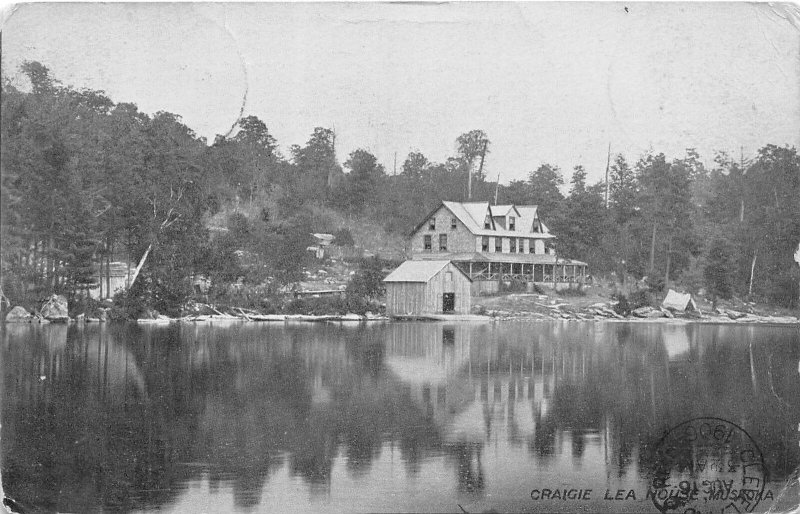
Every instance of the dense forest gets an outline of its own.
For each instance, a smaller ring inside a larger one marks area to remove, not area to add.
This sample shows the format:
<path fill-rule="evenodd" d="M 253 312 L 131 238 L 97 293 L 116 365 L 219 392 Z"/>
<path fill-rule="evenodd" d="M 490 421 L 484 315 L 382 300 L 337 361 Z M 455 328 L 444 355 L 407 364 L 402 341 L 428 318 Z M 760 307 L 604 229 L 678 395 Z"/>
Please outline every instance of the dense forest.
<path fill-rule="evenodd" d="M 201 273 L 218 286 L 240 279 L 247 284 L 287 285 L 300 279 L 312 232 L 336 232 L 331 212 L 357 220 L 378 220 L 386 234 L 405 234 L 441 200 L 479 200 L 538 205 L 544 221 L 558 237 L 555 248 L 561 255 L 587 261 L 594 275 L 646 277 L 649 286 L 657 291 L 676 282 L 688 290 L 705 289 L 712 297 L 748 297 L 787 306 L 798 306 L 800 268 L 793 260 L 800 238 L 800 162 L 796 149 L 767 144 L 751 159 L 718 153 L 709 169 L 692 148 L 681 159 L 668 160 L 663 154 L 649 153 L 632 160 L 621 154 L 611 157 L 607 199 L 605 183 L 587 184 L 587 171 L 579 165 L 569 172 L 568 184 L 558 166 L 534 163 L 527 179 L 500 185 L 487 179 L 492 146 L 486 133 L 475 129 L 456 137 L 453 156 L 441 163 L 429 161 L 421 152 L 410 152 L 396 174 L 388 173 L 369 151 L 357 148 L 348 155 L 343 168 L 337 163 L 335 131 L 317 126 L 303 146 L 296 145 L 284 156 L 264 122 L 253 115 L 240 119 L 232 131 L 209 144 L 171 113 L 144 114 L 132 103 L 115 103 L 102 92 L 61 85 L 41 63 L 27 62 L 20 69 L 30 81 L 30 91 L 21 91 L 2 78 L 2 190 L 0 221 L 2 244 L 2 294 L 16 304 L 57 291 L 74 298 L 94 286 L 112 259 L 122 258 L 139 265 L 130 295 L 163 308 L 180 304 L 193 293 L 187 278 Z M 209 219 L 223 213 L 228 230 L 209 232 Z"/>

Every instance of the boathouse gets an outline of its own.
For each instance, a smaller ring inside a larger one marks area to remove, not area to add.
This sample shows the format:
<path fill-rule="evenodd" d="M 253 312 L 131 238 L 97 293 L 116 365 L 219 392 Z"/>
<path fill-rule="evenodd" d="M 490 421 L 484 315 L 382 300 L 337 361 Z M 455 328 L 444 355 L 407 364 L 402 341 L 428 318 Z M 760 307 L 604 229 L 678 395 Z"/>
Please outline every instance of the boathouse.
<path fill-rule="evenodd" d="M 447 260 L 405 261 L 384 279 L 386 290 L 386 314 L 392 316 L 417 315 L 446 313 L 461 314 L 469 314 L 471 307 L 471 280 L 463 271 Z"/>

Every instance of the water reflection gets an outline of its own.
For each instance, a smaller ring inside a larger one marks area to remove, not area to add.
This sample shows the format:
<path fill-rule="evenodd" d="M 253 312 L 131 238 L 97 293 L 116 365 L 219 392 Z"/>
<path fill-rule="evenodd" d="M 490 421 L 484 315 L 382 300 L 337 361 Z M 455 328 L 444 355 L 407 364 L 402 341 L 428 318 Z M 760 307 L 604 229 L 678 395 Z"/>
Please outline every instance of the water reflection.
<path fill-rule="evenodd" d="M 800 415 L 797 363 L 800 359 L 800 337 L 793 327 L 553 323 L 487 325 L 414 323 L 351 326 L 331 324 L 285 326 L 268 324 L 194 325 L 159 327 L 116 325 L 58 326 L 6 325 L 3 334 L 2 472 L 4 490 L 23 506 L 44 511 L 191 509 L 193 502 L 216 500 L 221 510 L 458 510 L 458 504 L 471 510 L 572 510 L 568 504 L 533 503 L 528 494 L 535 485 L 638 489 L 642 498 L 625 504 L 589 503 L 591 510 L 654 510 L 643 496 L 654 467 L 650 448 L 666 429 L 692 417 L 716 416 L 742 426 L 759 442 L 775 491 L 800 462 L 796 425 Z"/>

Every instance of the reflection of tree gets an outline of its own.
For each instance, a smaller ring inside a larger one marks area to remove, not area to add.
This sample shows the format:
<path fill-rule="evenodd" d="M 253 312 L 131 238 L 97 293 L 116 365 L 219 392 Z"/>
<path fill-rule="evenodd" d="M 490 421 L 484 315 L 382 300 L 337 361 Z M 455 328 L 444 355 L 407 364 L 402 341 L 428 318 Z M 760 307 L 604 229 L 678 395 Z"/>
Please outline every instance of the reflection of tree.
<path fill-rule="evenodd" d="M 44 343 L 28 346 L 14 345 L 3 367 L 13 362 L 30 367 L 44 361 L 56 360 L 60 370 L 44 385 L 27 374 L 5 373 L 5 380 L 25 384 L 34 394 L 17 396 L 19 401 L 3 402 L 3 485 L 23 503 L 56 510 L 83 511 L 100 508 L 149 509 L 175 502 L 185 483 L 207 474 L 211 490 L 230 485 L 237 508 L 248 510 L 259 504 L 264 484 L 288 453 L 290 470 L 318 490 L 330 482 L 333 460 L 342 446 L 350 472 L 362 475 L 379 455 L 385 441 L 396 441 L 404 458 L 413 468 L 431 448 L 439 446 L 437 432 L 401 387 L 388 382 L 382 370 L 383 352 L 380 335 L 369 329 L 349 330 L 309 327 L 289 331 L 240 326 L 233 329 L 180 327 L 174 326 L 152 329 L 126 326 L 111 340 L 98 340 L 96 332 L 71 327 L 66 351 L 53 358 L 40 333 L 35 336 Z M 86 361 L 103 363 L 110 346 L 125 340 L 131 363 L 138 363 L 149 397 L 143 397 L 131 379 L 120 403 L 106 393 L 113 384 L 131 378 L 108 376 L 113 369 L 85 365 Z M 317 389 L 329 390 L 327 403 Z"/>
<path fill-rule="evenodd" d="M 800 454 L 794 429 L 800 406 L 795 402 L 800 396 L 800 383 L 796 381 L 797 366 L 800 356 L 795 334 L 785 328 L 759 327 L 756 332 L 749 326 L 732 326 L 710 327 L 695 326 L 694 346 L 690 351 L 690 360 L 677 365 L 670 362 L 670 379 L 660 399 L 663 404 L 662 411 L 673 414 L 672 420 L 665 417 L 661 423 L 662 428 L 670 427 L 693 417 L 711 416 L 729 420 L 748 431 L 762 451 L 771 480 L 781 480 L 800 464 Z M 650 454 L 644 446 L 640 451 L 640 467 L 654 473 Z M 779 384 L 780 394 L 754 386 L 771 382 Z M 675 380 L 676 376 L 691 376 L 693 380 Z M 661 434 L 653 430 L 654 435 L 649 440 L 656 440 Z M 786 402 L 784 398 L 795 399 L 794 403 Z"/>
<path fill-rule="evenodd" d="M 512 326 L 493 337 L 492 344 L 482 343 L 471 348 L 470 361 L 461 365 L 460 377 L 479 377 L 476 385 L 485 410 L 496 404 L 502 382 L 512 384 L 516 376 L 530 376 L 529 387 L 541 382 L 541 400 L 532 400 L 535 429 L 527 438 L 528 450 L 540 460 L 549 460 L 562 451 L 558 445 L 564 432 L 571 432 L 573 458 L 580 458 L 587 433 L 602 433 L 610 471 L 622 477 L 637 457 L 642 468 L 647 469 L 647 446 L 659 437 L 664 429 L 691 417 L 714 415 L 733 420 L 746 426 L 759 427 L 770 469 L 783 476 L 800 460 L 794 440 L 789 436 L 792 416 L 796 419 L 799 406 L 785 399 L 800 397 L 800 385 L 796 382 L 797 345 L 791 342 L 795 336 L 786 329 L 771 330 L 759 326 L 759 340 L 752 342 L 752 329 L 743 326 L 657 325 L 614 324 L 602 326 L 602 333 L 593 334 L 599 327 L 543 325 L 540 330 Z M 509 415 L 506 428 L 511 439 L 521 437 L 516 417 L 512 416 L 516 398 L 509 393 L 506 403 Z M 488 435 L 494 417 L 484 415 Z M 770 418 L 772 412 L 778 412 L 774 423 Z M 774 395 L 765 385 L 773 383 Z"/>
<path fill-rule="evenodd" d="M 528 449 L 531 453 L 539 458 L 542 462 L 546 462 L 552 460 L 556 453 L 556 435 L 558 428 L 556 424 L 552 418 L 542 418 L 537 415 L 536 422 L 536 430 L 533 436 L 528 442 Z"/>
<path fill-rule="evenodd" d="M 482 445 L 473 443 L 458 443 L 447 446 L 448 454 L 456 458 L 458 473 L 458 490 L 461 492 L 474 493 L 483 493 L 485 479 L 481 459 Z"/>
<path fill-rule="evenodd" d="M 407 472 L 414 475 L 428 456 L 446 454 L 454 465 L 459 492 L 481 494 L 487 481 L 480 460 L 489 436 L 505 431 L 512 444 L 525 444 L 533 457 L 543 463 L 557 458 L 569 432 L 573 460 L 585 459 L 588 436 L 600 434 L 606 449 L 608 471 L 623 475 L 638 454 L 638 468 L 648 472 L 651 461 L 646 449 L 667 428 L 692 416 L 715 415 L 735 422 L 754 432 L 774 479 L 783 477 L 800 462 L 792 422 L 798 417 L 796 367 L 800 354 L 792 332 L 761 327 L 752 333 L 739 327 L 686 327 L 687 351 L 677 357 L 664 348 L 664 331 L 650 325 L 567 325 L 456 328 L 454 344 L 400 338 L 400 334 L 441 336 L 440 326 L 397 325 L 352 328 L 324 325 L 278 328 L 260 325 L 140 327 L 135 326 L 63 327 L 63 339 L 43 327 L 8 328 L 3 332 L 2 485 L 24 506 L 65 511 L 155 509 L 175 502 L 188 482 L 207 477 L 210 489 L 231 488 L 237 508 L 248 510 L 258 506 L 265 483 L 281 466 L 310 485 L 312 492 L 329 490 L 336 455 L 343 455 L 348 473 L 357 478 L 369 472 L 386 447 L 399 451 Z M 415 390 L 388 369 L 386 359 L 399 354 L 434 362 L 447 378 Z M 461 414 L 477 422 L 465 442 L 443 437 L 441 419 Z"/>
<path fill-rule="evenodd" d="M 311 438 L 304 441 L 299 441 L 294 445 L 295 450 L 291 457 L 291 470 L 294 475 L 303 477 L 309 483 L 313 485 L 326 485 L 330 483 L 332 466 L 335 455 L 335 446 L 331 435 L 325 433 L 324 428 L 331 421 L 328 413 L 312 413 L 308 423 L 313 428 L 306 434 Z"/>
<path fill-rule="evenodd" d="M 585 443 L 585 434 L 580 431 L 573 430 L 571 434 L 571 453 L 574 461 L 580 463 L 584 453 L 586 444 Z"/>

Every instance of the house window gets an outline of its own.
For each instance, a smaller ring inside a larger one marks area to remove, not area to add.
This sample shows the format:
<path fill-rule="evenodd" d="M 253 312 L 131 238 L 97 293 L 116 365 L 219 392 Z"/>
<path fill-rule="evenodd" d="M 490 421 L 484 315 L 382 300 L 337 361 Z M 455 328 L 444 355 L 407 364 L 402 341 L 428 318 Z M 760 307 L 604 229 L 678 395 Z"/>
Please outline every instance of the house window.
<path fill-rule="evenodd" d="M 535 250 L 535 242 L 532 238 L 530 241 L 529 239 L 529 252 L 533 254 L 536 253 Z"/>
<path fill-rule="evenodd" d="M 489 250 L 489 237 L 485 236 L 483 237 L 482 238 L 482 251 L 484 252 L 488 252 Z"/>
<path fill-rule="evenodd" d="M 484 222 L 484 229 L 491 229 L 491 220 L 490 216 L 487 215 Z"/>
<path fill-rule="evenodd" d="M 439 237 L 439 250 L 442 251 L 447 251 L 447 234 L 440 234 Z"/>
<path fill-rule="evenodd" d="M 450 228 L 452 229 L 456 229 L 457 227 L 457 219 L 455 218 L 451 218 L 451 223 Z"/>
<path fill-rule="evenodd" d="M 453 278 L 453 274 L 451 271 L 447 271 L 445 274 L 445 281 L 448 282 L 452 282 Z"/>
<path fill-rule="evenodd" d="M 496 237 L 495 240 L 495 252 L 499 253 L 502 252 L 502 238 L 498 237 Z"/>
<path fill-rule="evenodd" d="M 516 253 L 517 249 L 517 242 L 516 238 L 512 238 L 514 237 L 510 238 L 509 237 L 510 253 Z"/>
<path fill-rule="evenodd" d="M 436 228 L 436 219 L 437 218 L 433 217 L 429 220 L 429 230 L 435 230 Z"/>
<path fill-rule="evenodd" d="M 429 251 L 432 249 L 432 236 L 428 235 L 424 235 L 424 250 Z"/>
<path fill-rule="evenodd" d="M 511 216 L 508 219 L 508 226 L 510 231 L 515 231 L 515 217 Z"/>

